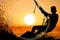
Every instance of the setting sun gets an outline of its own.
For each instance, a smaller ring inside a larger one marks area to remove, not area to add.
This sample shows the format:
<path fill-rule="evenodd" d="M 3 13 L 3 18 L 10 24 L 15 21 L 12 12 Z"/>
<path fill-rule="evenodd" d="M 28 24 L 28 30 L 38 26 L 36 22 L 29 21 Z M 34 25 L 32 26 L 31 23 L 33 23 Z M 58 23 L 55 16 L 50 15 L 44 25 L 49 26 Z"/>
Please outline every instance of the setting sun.
<path fill-rule="evenodd" d="M 35 19 L 33 15 L 31 14 L 27 14 L 26 16 L 25 14 L 24 20 L 25 24 L 30 25 L 32 25 L 34 23 Z"/>

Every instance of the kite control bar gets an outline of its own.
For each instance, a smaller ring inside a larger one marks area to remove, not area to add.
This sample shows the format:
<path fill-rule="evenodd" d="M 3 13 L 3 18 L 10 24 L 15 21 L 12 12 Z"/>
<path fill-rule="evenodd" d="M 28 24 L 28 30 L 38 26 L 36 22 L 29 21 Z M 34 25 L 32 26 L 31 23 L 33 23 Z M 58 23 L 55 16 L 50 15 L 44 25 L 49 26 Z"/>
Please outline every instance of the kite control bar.
<path fill-rule="evenodd" d="M 36 7 L 37 4 L 37 8 L 38 7 L 39 7 L 38 3 L 35 1 L 37 0 L 34 0 L 35 4 L 36 4 L 34 9 L 33 13 L 35 13 Z"/>

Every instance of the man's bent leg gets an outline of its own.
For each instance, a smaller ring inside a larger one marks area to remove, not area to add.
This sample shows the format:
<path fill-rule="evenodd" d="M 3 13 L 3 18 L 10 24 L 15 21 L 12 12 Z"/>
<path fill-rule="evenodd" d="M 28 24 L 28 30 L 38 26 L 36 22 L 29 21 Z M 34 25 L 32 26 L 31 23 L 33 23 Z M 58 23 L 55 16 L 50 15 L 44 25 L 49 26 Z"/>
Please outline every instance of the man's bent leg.
<path fill-rule="evenodd" d="M 37 26 L 33 26 L 32 31 L 31 31 L 34 35 L 34 33 L 37 28 Z"/>

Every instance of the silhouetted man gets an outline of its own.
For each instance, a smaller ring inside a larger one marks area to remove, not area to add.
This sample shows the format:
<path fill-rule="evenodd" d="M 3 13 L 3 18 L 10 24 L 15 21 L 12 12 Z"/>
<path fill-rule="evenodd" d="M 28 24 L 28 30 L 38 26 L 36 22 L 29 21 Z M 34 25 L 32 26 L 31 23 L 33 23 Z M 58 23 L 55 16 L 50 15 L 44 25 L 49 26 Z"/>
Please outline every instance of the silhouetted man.
<path fill-rule="evenodd" d="M 39 9 L 42 13 L 43 14 L 45 15 L 43 16 L 49 17 L 50 22 L 49 27 L 46 31 L 47 32 L 51 32 L 55 27 L 58 20 L 58 14 L 56 14 L 56 10 L 57 11 L 55 6 L 52 6 L 51 9 L 51 13 L 53 14 L 50 14 L 46 12 L 41 8 L 43 7 L 41 7 L 37 4 L 36 0 L 34 0 L 34 1 Z M 34 33 L 37 28 L 37 31 L 38 29 L 37 34 L 41 32 L 41 30 L 45 27 L 39 26 L 41 27 L 36 26 L 32 28 L 32 32 Z"/>

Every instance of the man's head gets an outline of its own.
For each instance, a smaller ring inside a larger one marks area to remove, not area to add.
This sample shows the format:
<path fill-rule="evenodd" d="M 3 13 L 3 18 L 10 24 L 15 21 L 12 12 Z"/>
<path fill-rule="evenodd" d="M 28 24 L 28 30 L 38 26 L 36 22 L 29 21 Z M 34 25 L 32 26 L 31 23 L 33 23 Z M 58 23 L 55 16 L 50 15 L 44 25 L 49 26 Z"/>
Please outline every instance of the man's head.
<path fill-rule="evenodd" d="M 52 14 L 55 14 L 56 12 L 56 7 L 54 6 L 52 6 L 51 9 Z"/>

